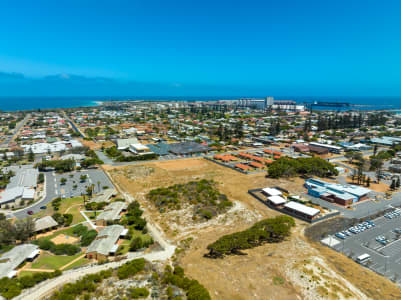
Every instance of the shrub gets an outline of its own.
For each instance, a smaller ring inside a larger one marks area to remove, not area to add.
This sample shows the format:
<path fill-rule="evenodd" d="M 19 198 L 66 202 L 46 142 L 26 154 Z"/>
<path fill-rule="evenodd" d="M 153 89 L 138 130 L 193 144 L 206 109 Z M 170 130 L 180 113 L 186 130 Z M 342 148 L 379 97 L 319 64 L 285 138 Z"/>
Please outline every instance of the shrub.
<path fill-rule="evenodd" d="M 0 280 L 0 293 L 3 297 L 7 299 L 11 299 L 19 295 L 23 289 L 30 288 L 43 281 L 52 278 L 59 276 L 63 273 L 59 270 L 52 272 L 40 272 L 18 278 L 9 278 L 5 277 Z"/>
<path fill-rule="evenodd" d="M 178 266 L 175 267 L 174 272 L 172 272 L 171 267 L 167 266 L 164 275 L 163 282 L 166 284 L 171 284 L 179 287 L 186 291 L 186 295 L 188 300 L 210 300 L 211 298 L 209 293 L 206 288 L 202 285 L 196 280 L 192 280 L 186 277 L 182 268 Z"/>
<path fill-rule="evenodd" d="M 232 202 L 227 199 L 226 195 L 220 193 L 215 182 L 211 180 L 206 180 L 205 179 L 198 181 L 191 181 L 185 184 L 178 184 L 163 188 L 158 188 L 150 191 L 146 197 L 158 207 L 160 211 L 173 210 L 177 210 L 181 209 L 183 203 L 194 205 L 197 209 L 194 209 L 194 221 L 198 218 L 202 220 L 207 220 L 213 218 L 214 216 L 224 212 L 232 206 Z"/>
<path fill-rule="evenodd" d="M 97 232 L 97 231 L 92 229 L 84 233 L 81 237 L 81 246 L 87 246 L 91 244 L 92 242 L 96 237 L 98 233 Z"/>
<path fill-rule="evenodd" d="M 130 251 L 135 251 L 139 249 L 143 248 L 143 243 L 141 238 L 139 237 L 137 237 L 133 239 L 130 244 Z"/>
<path fill-rule="evenodd" d="M 138 259 L 136 259 L 126 263 L 124 265 L 120 266 L 117 272 L 117 275 L 119 279 L 125 279 L 134 275 L 143 270 L 145 266 L 145 260 L 142 258 Z"/>
<path fill-rule="evenodd" d="M 149 296 L 149 291 L 145 288 L 130 288 L 129 290 L 129 294 L 131 298 L 136 299 L 141 298 L 145 298 Z"/>

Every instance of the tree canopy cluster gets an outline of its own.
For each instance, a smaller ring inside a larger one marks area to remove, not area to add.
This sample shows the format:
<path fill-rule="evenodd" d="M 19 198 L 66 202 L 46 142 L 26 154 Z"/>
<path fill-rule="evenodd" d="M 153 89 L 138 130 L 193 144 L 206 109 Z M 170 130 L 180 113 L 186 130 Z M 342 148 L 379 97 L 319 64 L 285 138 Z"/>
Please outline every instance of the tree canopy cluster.
<path fill-rule="evenodd" d="M 147 198 L 155 204 L 159 209 L 162 212 L 166 210 L 178 210 L 187 204 L 194 205 L 194 210 L 193 214 L 194 218 L 209 219 L 225 211 L 232 206 L 232 202 L 225 195 L 220 193 L 217 188 L 217 184 L 212 180 L 203 179 L 199 181 L 193 181 L 183 184 L 178 184 L 164 188 L 159 188 L 152 190 L 147 194 Z"/>
<path fill-rule="evenodd" d="M 210 300 L 211 298 L 209 293 L 207 289 L 196 280 L 192 280 L 185 276 L 183 268 L 179 266 L 175 266 L 174 270 L 169 266 L 167 266 L 163 275 L 163 283 L 176 286 L 182 289 L 186 292 L 186 296 L 188 300 Z"/>
<path fill-rule="evenodd" d="M 291 229 L 295 224 L 294 220 L 291 216 L 282 215 L 274 218 L 266 219 L 256 223 L 251 227 L 243 231 L 223 236 L 213 243 L 207 246 L 209 253 L 205 255 L 206 257 L 217 258 L 221 258 L 227 255 L 234 254 L 244 254 L 240 251 L 247 249 L 250 249 L 265 243 L 277 243 L 282 241 L 291 234 Z"/>
<path fill-rule="evenodd" d="M 13 177 L 15 175 L 13 171 L 9 170 L 8 172 L 3 172 L 3 169 L 0 169 L 0 188 L 4 190 L 9 183 L 12 176 Z"/>
<path fill-rule="evenodd" d="M 85 226 L 81 224 L 78 225 L 73 228 L 73 232 L 75 235 L 80 237 L 80 242 L 81 246 L 87 246 L 91 244 L 93 240 L 97 237 L 98 232 L 96 230 L 92 229 L 90 230 Z"/>
<path fill-rule="evenodd" d="M 268 167 L 268 176 L 272 178 L 288 177 L 292 177 L 298 175 L 302 175 L 323 177 L 327 177 L 334 176 L 338 175 L 338 171 L 333 164 L 325 160 L 318 157 L 296 158 L 282 157 L 272 163 Z"/>
<path fill-rule="evenodd" d="M 71 214 L 64 214 L 56 213 L 52 215 L 52 218 L 60 225 L 67 226 L 65 227 L 70 226 L 73 220 L 73 215 Z"/>
<path fill-rule="evenodd" d="M 49 251 L 56 255 L 67 255 L 71 256 L 76 254 L 80 252 L 81 251 L 80 247 L 77 246 L 72 244 L 56 244 L 51 241 L 51 240 L 44 238 L 40 238 L 32 242 L 38 245 L 40 249 Z"/>
<path fill-rule="evenodd" d="M 31 217 L 23 220 L 18 220 L 14 222 L 4 218 L 0 220 L 0 244 L 1 248 L 16 244 L 16 241 L 26 242 L 34 233 L 34 223 Z"/>
<path fill-rule="evenodd" d="M 75 160 L 71 159 L 68 159 L 64 160 L 45 160 L 35 165 L 39 170 L 40 171 L 44 171 L 50 168 L 54 168 L 56 172 L 60 173 L 69 172 L 73 170 L 74 170 L 75 164 Z"/>

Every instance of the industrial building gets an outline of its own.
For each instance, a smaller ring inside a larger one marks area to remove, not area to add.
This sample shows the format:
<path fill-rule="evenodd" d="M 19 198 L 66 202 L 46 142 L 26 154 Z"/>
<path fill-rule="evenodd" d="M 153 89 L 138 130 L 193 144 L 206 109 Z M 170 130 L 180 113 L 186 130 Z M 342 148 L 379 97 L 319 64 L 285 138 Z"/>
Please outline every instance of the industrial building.
<path fill-rule="evenodd" d="M 326 144 L 314 142 L 310 142 L 312 143 L 309 143 L 309 147 L 313 146 L 315 147 L 326 148 L 329 152 L 333 153 L 340 154 L 342 150 L 342 147 L 338 146 L 337 146 Z"/>

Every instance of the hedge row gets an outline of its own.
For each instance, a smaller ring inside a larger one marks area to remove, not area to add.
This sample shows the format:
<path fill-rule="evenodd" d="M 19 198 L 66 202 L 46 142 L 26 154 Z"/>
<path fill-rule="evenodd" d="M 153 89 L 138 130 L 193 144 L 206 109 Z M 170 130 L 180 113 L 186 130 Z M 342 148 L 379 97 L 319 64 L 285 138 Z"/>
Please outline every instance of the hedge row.
<path fill-rule="evenodd" d="M 24 289 L 30 288 L 43 281 L 52 278 L 59 276 L 63 273 L 59 270 L 52 272 L 40 272 L 18 278 L 13 278 L 3 277 L 0 281 L 0 294 L 6 299 L 11 299 L 19 295 L 22 291 Z"/>

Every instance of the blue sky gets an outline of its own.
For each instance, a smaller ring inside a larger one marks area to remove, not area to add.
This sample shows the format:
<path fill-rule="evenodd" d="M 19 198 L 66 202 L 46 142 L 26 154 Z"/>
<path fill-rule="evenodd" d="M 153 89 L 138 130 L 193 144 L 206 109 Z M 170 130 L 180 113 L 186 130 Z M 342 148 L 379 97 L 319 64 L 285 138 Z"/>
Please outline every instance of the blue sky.
<path fill-rule="evenodd" d="M 74 1 L 30 1 L 1 1 L 0 9 L 0 95 L 65 96 L 77 95 L 112 96 L 216 96 L 230 95 L 359 96 L 371 95 L 386 96 L 401 96 L 401 0 L 373 1 L 348 0 L 328 1 L 315 0 L 245 1 L 226 0 L 182 1 L 167 0 L 125 1 Z"/>

